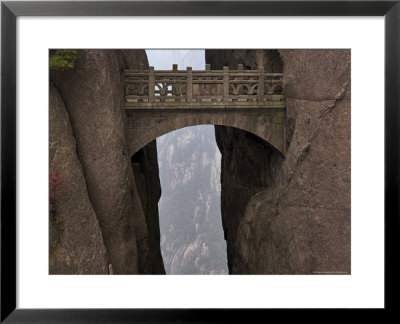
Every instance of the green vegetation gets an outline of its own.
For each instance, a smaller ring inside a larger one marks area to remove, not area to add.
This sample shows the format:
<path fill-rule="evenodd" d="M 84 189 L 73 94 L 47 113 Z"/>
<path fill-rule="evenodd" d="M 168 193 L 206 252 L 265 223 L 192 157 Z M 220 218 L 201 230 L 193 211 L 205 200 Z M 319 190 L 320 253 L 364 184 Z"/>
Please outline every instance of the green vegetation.
<path fill-rule="evenodd" d="M 74 68 L 74 66 L 77 56 L 77 50 L 56 50 L 54 54 L 50 55 L 50 68 L 59 70 L 60 69 L 70 69 Z"/>

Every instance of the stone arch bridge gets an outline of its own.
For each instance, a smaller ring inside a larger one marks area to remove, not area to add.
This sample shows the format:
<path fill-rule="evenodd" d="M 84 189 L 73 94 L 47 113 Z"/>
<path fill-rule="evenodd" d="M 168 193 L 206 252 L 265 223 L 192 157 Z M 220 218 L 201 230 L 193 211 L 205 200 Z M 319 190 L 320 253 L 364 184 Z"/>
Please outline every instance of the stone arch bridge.
<path fill-rule="evenodd" d="M 239 64 L 237 70 L 229 70 L 228 66 L 220 70 L 211 70 L 210 65 L 206 64 L 206 70 L 193 71 L 191 67 L 180 71 L 174 63 L 172 70 L 156 70 L 152 67 L 145 71 L 141 64 L 138 70 L 125 70 L 125 105 L 128 124 L 130 154 L 132 155 L 157 138 L 167 133 L 184 127 L 205 124 L 228 126 L 238 128 L 257 135 L 283 154 L 285 153 L 285 130 L 284 126 L 285 112 L 285 98 L 282 85 L 282 73 L 265 73 L 263 68 L 256 70 L 243 70 L 243 65 Z"/>

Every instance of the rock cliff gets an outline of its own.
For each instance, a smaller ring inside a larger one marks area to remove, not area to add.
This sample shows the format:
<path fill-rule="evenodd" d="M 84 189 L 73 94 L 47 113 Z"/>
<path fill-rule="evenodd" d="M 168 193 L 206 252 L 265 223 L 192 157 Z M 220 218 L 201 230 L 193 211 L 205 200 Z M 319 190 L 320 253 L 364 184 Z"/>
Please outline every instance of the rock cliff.
<path fill-rule="evenodd" d="M 94 210 L 87 193 L 85 180 L 81 164 L 77 158 L 75 141 L 65 106 L 57 90 L 51 85 L 50 90 L 50 126 L 49 133 L 50 189 L 50 217 L 49 221 L 50 241 L 50 268 L 50 274 L 106 274 L 108 269 L 108 259 L 101 231 Z M 82 228 L 87 229 L 82 232 Z"/>
<path fill-rule="evenodd" d="M 266 72 L 283 72 L 287 106 L 286 132 L 287 150 L 284 158 L 269 149 L 267 144 L 241 131 L 222 127 L 216 127 L 217 142 L 222 152 L 222 208 L 225 234 L 227 238 L 229 267 L 230 273 L 280 274 L 289 273 L 307 274 L 318 273 L 350 273 L 350 57 L 350 50 L 282 50 L 278 51 L 206 50 L 206 61 L 214 68 L 221 68 L 223 64 L 233 68 L 240 63 L 251 69 L 264 65 Z M 263 181 L 266 172 L 268 181 Z"/>
<path fill-rule="evenodd" d="M 158 202 L 161 196 L 161 189 L 158 168 L 156 141 L 153 141 L 134 155 L 131 159 L 134 174 L 139 195 L 143 209 L 149 235 L 147 243 L 148 245 L 148 253 L 147 260 L 143 260 L 139 263 L 140 273 L 149 274 L 165 274 L 164 266 L 160 248 L 160 228 L 159 221 Z"/>
<path fill-rule="evenodd" d="M 128 149 L 124 103 L 123 68 L 132 68 L 139 63 L 147 64 L 147 60 L 144 50 L 129 51 L 125 50 L 79 50 L 73 69 L 51 71 L 51 81 L 60 94 L 69 116 L 76 145 L 77 156 L 82 166 L 88 195 L 100 228 L 105 248 L 114 274 L 131 274 L 152 272 L 149 249 L 149 234 L 145 214 L 135 181 Z M 147 169 L 158 167 L 154 164 Z"/>
<path fill-rule="evenodd" d="M 230 273 L 237 273 L 232 270 L 234 264 L 240 262 L 241 257 L 237 250 L 238 232 L 238 228 L 243 218 L 247 204 L 252 196 L 261 191 L 271 189 L 275 178 L 280 168 L 282 158 L 280 153 L 268 146 L 268 144 L 253 134 L 234 128 L 219 126 L 215 127 L 217 144 L 222 155 L 221 166 L 221 208 L 222 220 L 225 236 L 227 242 L 228 262 Z M 247 270 L 243 270 L 245 274 Z"/>

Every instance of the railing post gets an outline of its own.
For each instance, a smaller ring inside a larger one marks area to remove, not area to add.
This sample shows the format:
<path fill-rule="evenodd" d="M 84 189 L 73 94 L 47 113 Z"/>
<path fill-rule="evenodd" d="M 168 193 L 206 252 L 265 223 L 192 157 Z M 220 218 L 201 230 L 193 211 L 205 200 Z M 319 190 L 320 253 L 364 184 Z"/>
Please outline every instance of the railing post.
<path fill-rule="evenodd" d="M 193 80 L 192 71 L 192 67 L 187 67 L 187 75 L 186 92 L 186 100 L 189 104 L 190 103 L 192 102 L 193 88 Z"/>
<path fill-rule="evenodd" d="M 211 70 L 211 65 L 210 64 L 206 64 L 206 69 L 207 71 Z"/>
<path fill-rule="evenodd" d="M 229 67 L 225 66 L 223 68 L 223 102 L 226 103 L 229 101 Z"/>
<path fill-rule="evenodd" d="M 259 77 L 258 84 L 257 97 L 257 101 L 259 102 L 263 102 L 264 96 L 264 67 L 260 67 L 258 71 Z"/>
<path fill-rule="evenodd" d="M 178 70 L 178 65 L 177 64 L 173 64 L 173 69 L 171 70 L 176 71 Z"/>
<path fill-rule="evenodd" d="M 149 101 L 150 103 L 154 103 L 155 99 L 155 80 L 154 71 L 154 67 L 150 66 L 149 69 Z"/>

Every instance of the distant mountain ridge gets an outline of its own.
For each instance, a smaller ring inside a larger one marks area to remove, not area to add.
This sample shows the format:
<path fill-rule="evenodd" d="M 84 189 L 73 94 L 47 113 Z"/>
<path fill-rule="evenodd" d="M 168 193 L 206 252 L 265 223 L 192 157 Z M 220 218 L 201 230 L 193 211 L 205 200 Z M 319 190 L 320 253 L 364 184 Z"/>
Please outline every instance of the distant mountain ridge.
<path fill-rule="evenodd" d="M 228 274 L 227 266 L 226 245 L 223 235 L 220 206 L 220 167 L 221 156 L 215 142 L 214 126 L 195 126 L 182 129 L 165 135 L 157 140 L 158 156 L 162 194 L 159 203 L 161 239 L 161 249 L 167 274 Z"/>

